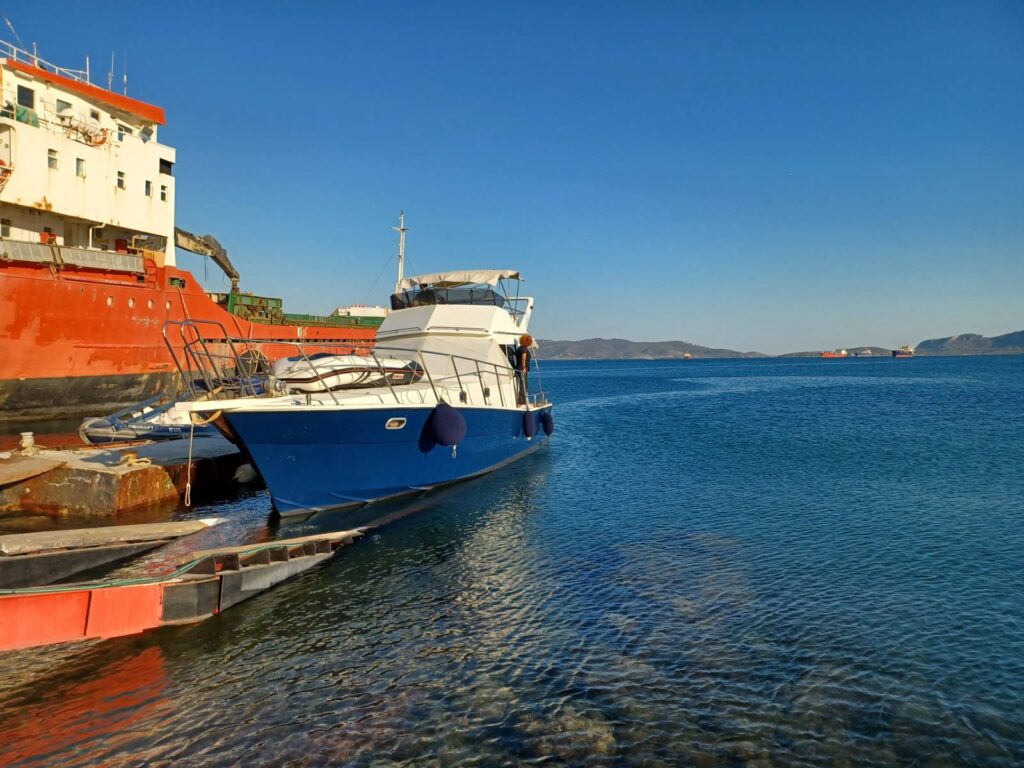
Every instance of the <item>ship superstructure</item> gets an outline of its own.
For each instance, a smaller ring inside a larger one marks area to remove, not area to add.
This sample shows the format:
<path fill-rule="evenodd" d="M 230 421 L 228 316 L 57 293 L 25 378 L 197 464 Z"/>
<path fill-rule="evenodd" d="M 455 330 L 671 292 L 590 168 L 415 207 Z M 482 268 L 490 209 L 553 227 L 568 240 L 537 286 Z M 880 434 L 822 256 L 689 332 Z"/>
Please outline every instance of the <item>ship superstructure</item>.
<path fill-rule="evenodd" d="M 131 405 L 177 386 L 177 374 L 162 332 L 165 323 L 196 318 L 218 322 L 231 334 L 269 341 L 303 339 L 336 345 L 336 352 L 365 352 L 382 317 L 299 315 L 286 313 L 279 299 L 239 292 L 238 275 L 224 248 L 211 235 L 196 235 L 175 227 L 175 150 L 157 140 L 166 118 L 162 108 L 91 84 L 89 69 L 73 70 L 54 65 L 35 55 L 0 40 L 0 421 L 86 415 Z M 210 295 L 190 273 L 175 267 L 175 246 L 209 257 L 231 277 L 230 293 Z"/>
<path fill-rule="evenodd" d="M 15 241 L 105 252 L 126 253 L 141 246 L 152 253 L 160 266 L 173 264 L 175 150 L 158 142 L 158 130 L 166 122 L 163 109 L 90 84 L 87 71 L 63 69 L 0 41 L 0 203 L 3 211 L 1 236 Z"/>

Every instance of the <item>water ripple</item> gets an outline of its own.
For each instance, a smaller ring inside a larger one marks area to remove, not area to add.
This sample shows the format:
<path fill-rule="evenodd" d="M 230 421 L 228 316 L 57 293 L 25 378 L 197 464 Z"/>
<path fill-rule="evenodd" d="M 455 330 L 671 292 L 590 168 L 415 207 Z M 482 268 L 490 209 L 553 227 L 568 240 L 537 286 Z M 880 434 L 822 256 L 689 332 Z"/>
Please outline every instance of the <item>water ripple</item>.
<path fill-rule="evenodd" d="M 299 766 L 526 765 L 1015 765 L 1024 761 L 1024 478 L 1024 369 L 1020 358 L 854 363 L 842 369 L 816 361 L 547 364 L 544 385 L 557 403 L 558 431 L 550 448 L 500 472 L 415 503 L 421 509 L 345 551 L 341 557 L 210 621 L 66 651 L 22 654 L 0 691 L 5 730 L 2 765 L 266 764 Z M 296 535 L 346 524 L 342 515 L 268 531 L 266 494 L 255 494 L 218 508 L 232 514 L 231 537 Z"/>

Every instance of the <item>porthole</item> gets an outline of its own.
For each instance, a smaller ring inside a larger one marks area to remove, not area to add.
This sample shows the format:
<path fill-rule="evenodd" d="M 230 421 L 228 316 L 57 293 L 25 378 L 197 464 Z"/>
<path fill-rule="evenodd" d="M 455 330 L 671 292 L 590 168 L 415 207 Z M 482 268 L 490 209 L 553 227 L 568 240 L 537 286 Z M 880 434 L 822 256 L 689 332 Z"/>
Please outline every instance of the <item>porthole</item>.
<path fill-rule="evenodd" d="M 385 425 L 387 430 L 397 430 L 401 429 L 406 425 L 407 419 L 403 417 L 395 417 L 388 420 Z"/>
<path fill-rule="evenodd" d="M 171 303 L 172 302 L 169 301 L 165 302 L 165 309 L 168 311 L 170 311 L 171 307 Z"/>
<path fill-rule="evenodd" d="M 148 299 L 147 302 L 147 308 L 152 309 L 154 305 L 154 303 L 152 299 Z"/>
<path fill-rule="evenodd" d="M 109 308 L 113 306 L 113 297 L 112 297 L 108 295 L 106 298 L 106 304 Z"/>
<path fill-rule="evenodd" d="M 135 299 L 131 297 L 129 297 L 128 302 L 128 307 L 132 309 L 135 305 Z"/>

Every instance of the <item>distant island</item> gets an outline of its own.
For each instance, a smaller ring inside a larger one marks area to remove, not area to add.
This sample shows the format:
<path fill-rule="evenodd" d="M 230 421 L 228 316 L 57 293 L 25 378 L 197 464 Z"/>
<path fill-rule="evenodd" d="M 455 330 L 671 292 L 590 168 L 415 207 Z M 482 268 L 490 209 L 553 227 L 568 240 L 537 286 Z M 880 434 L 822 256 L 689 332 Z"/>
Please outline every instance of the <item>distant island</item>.
<path fill-rule="evenodd" d="M 554 360 L 559 359 L 563 360 L 604 359 L 612 360 L 623 359 L 649 360 L 660 359 L 685 359 L 687 354 L 697 358 L 761 358 L 769 356 L 758 352 L 743 352 L 726 349 L 712 348 L 684 341 L 647 342 L 617 339 L 591 338 L 576 341 L 538 340 L 543 358 Z"/>
<path fill-rule="evenodd" d="M 985 355 L 1008 354 L 1024 354 L 1024 330 L 992 337 L 986 337 L 976 334 L 963 334 L 949 337 L 925 340 L 917 345 L 917 355 Z"/>
<path fill-rule="evenodd" d="M 576 341 L 558 340 L 538 340 L 543 358 L 551 360 L 648 360 L 698 358 L 766 358 L 771 356 L 760 352 L 713 348 L 685 341 L 644 342 L 621 339 L 590 338 Z M 1024 354 L 1024 330 L 987 338 L 977 334 L 967 334 L 921 341 L 916 348 L 916 353 L 921 356 L 966 355 Z M 886 357 L 892 352 L 890 348 L 866 345 L 847 348 L 850 354 Z M 788 353 L 777 357 L 818 357 L 822 350 Z"/>

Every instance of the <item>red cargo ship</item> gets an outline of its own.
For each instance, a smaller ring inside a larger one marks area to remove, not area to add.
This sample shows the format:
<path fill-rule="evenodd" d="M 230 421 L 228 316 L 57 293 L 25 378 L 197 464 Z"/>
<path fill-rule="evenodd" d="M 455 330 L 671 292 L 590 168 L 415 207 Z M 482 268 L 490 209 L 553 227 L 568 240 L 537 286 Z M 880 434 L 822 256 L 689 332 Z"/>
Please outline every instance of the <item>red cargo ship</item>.
<path fill-rule="evenodd" d="M 45 419 L 103 413 L 132 404 L 173 387 L 177 372 L 162 334 L 165 321 L 196 319 L 220 321 L 228 333 L 266 340 L 305 340 L 331 343 L 338 352 L 365 349 L 372 341 L 381 318 L 296 316 L 283 313 L 280 301 L 238 292 L 238 273 L 213 237 L 192 235 L 174 227 L 174 149 L 157 142 L 157 128 L 165 123 L 163 109 L 89 84 L 89 73 L 58 67 L 0 40 L 0 421 Z M 208 295 L 190 273 L 175 267 L 175 245 L 213 258 L 233 280 L 231 293 Z M 294 354 L 294 346 L 263 347 L 265 354 Z"/>

